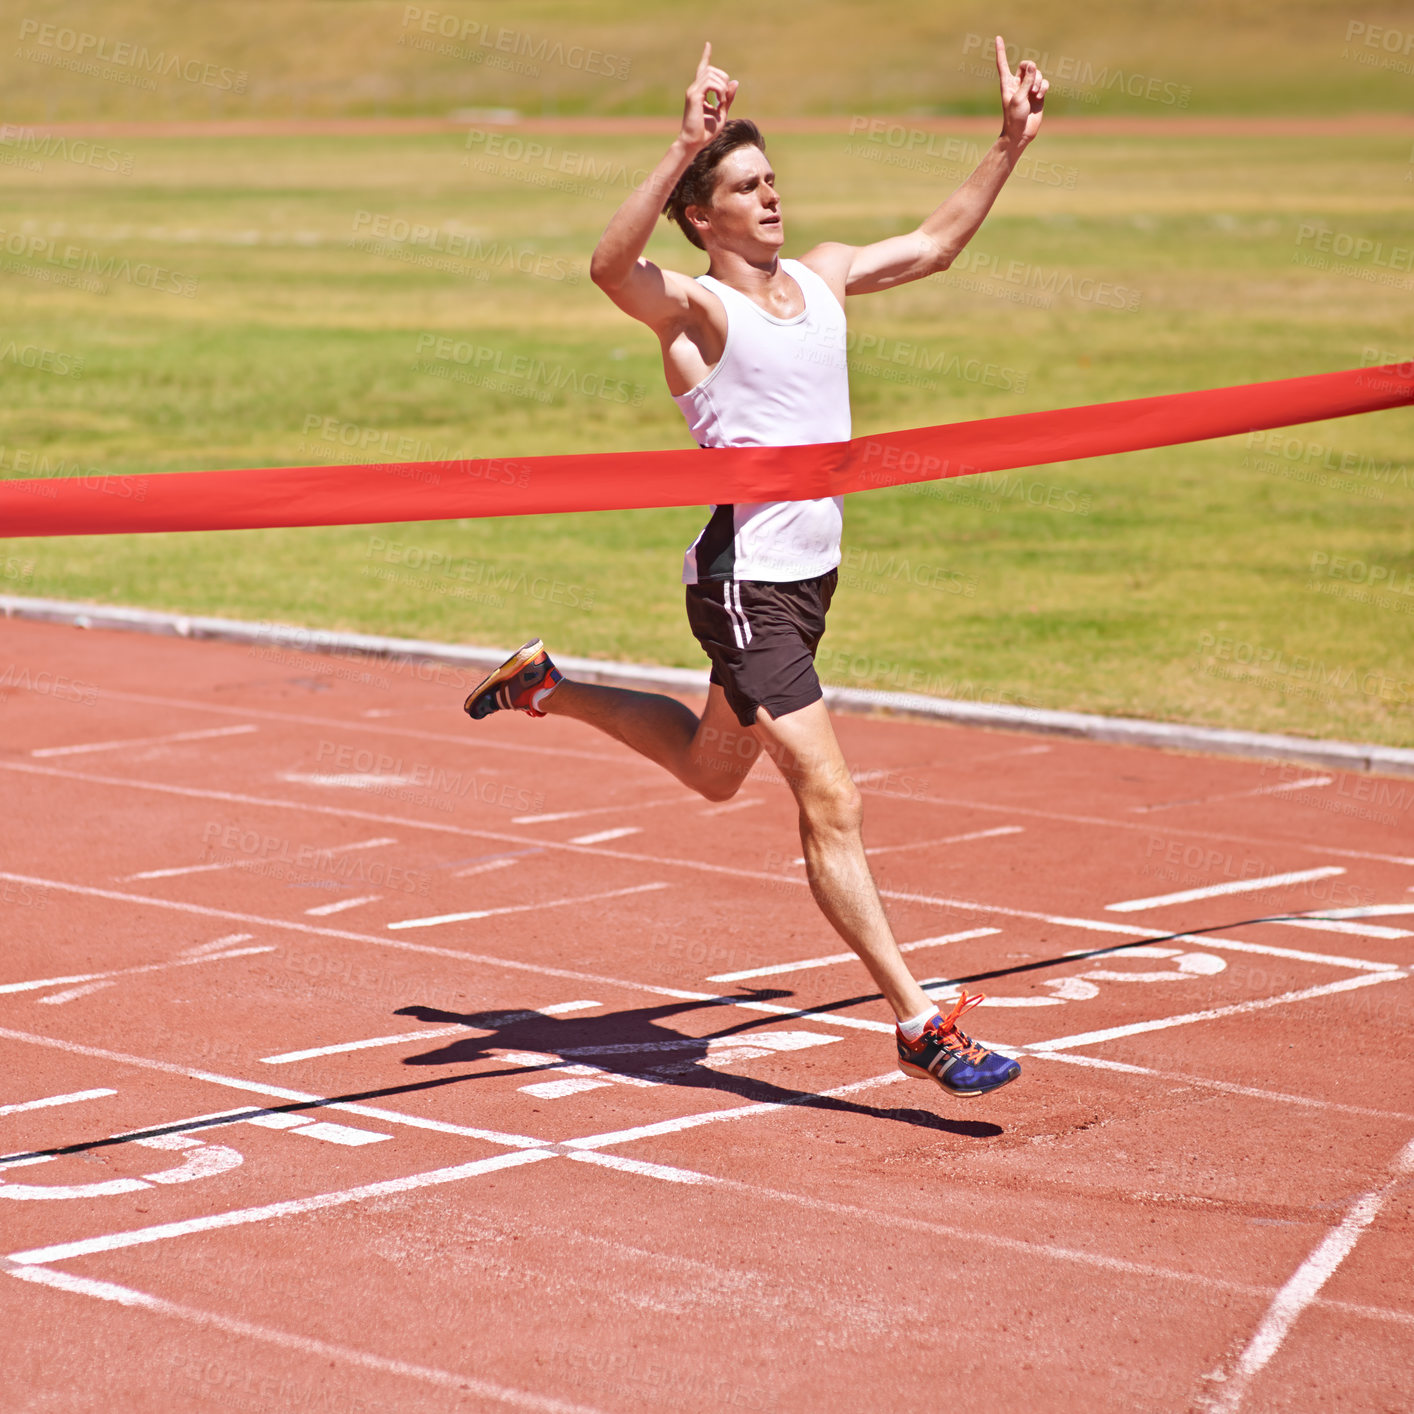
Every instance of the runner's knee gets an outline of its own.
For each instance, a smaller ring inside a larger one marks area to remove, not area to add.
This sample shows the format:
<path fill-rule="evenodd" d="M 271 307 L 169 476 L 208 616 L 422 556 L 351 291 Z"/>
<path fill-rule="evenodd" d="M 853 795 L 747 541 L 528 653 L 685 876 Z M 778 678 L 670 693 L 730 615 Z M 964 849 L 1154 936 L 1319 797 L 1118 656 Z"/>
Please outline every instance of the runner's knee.
<path fill-rule="evenodd" d="M 725 802 L 738 794 L 746 776 L 718 769 L 703 771 L 688 784 L 706 799 L 715 803 Z"/>
<path fill-rule="evenodd" d="M 814 830 L 846 835 L 858 834 L 862 826 L 863 812 L 862 797 L 853 780 L 845 776 L 804 792 L 800 801 L 803 824 Z"/>

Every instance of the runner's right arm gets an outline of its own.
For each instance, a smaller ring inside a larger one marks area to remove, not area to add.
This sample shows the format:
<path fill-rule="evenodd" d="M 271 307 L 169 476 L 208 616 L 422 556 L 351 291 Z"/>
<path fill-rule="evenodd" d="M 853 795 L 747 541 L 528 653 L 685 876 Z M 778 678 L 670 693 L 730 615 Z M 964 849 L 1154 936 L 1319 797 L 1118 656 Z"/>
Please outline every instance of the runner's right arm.
<path fill-rule="evenodd" d="M 610 221 L 591 259 L 590 278 L 623 311 L 662 334 L 684 327 L 702 306 L 699 286 L 685 275 L 663 270 L 641 257 L 669 194 L 699 151 L 719 132 L 739 84 L 710 63 L 711 44 L 706 44 L 693 80 L 686 91 L 682 129 L 651 175 L 627 198 Z M 718 101 L 715 108 L 707 103 L 708 90 L 714 91 Z"/>

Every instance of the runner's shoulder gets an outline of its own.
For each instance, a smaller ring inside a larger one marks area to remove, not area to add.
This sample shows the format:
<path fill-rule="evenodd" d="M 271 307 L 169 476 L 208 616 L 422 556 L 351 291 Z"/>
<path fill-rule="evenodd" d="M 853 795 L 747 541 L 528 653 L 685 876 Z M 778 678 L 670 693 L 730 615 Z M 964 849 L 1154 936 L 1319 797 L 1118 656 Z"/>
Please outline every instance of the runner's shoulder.
<path fill-rule="evenodd" d="M 804 265 L 828 284 L 842 304 L 856 247 L 840 242 L 823 242 L 796 258 Z"/>

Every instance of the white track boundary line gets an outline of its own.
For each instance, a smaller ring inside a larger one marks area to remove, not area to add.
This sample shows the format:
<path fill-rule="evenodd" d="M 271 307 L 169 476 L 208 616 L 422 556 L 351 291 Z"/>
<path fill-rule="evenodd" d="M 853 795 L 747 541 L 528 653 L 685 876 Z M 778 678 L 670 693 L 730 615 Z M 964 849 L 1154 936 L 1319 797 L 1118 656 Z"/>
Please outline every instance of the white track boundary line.
<path fill-rule="evenodd" d="M 608 762 L 623 765 L 628 758 L 616 753 L 585 751 L 502 741 L 483 734 L 453 734 L 404 727 L 400 728 L 362 719 L 327 718 L 255 708 L 247 710 L 194 700 L 128 692 L 105 687 L 102 694 L 106 699 L 149 705 L 176 707 L 224 715 L 353 731 L 362 731 L 452 744 L 463 750 L 501 750 L 519 753 Z"/>
<path fill-rule="evenodd" d="M 677 1121 L 559 1143 L 528 1140 L 531 1150 L 474 1163 L 349 1190 L 198 1219 L 188 1223 L 161 1224 L 135 1233 L 117 1234 L 12 1255 L 9 1261 L 26 1263 L 35 1272 L 42 1254 L 64 1249 L 90 1251 L 105 1250 L 336 1205 L 365 1197 L 443 1182 L 504 1166 L 511 1160 L 527 1162 L 554 1157 L 574 1157 L 650 1177 L 685 1183 L 705 1182 L 809 1208 L 889 1224 L 900 1223 L 922 1232 L 962 1237 L 981 1244 L 1114 1271 L 1133 1273 L 1220 1290 L 1270 1296 L 1272 1288 L 1234 1282 L 1079 1250 L 937 1224 L 765 1188 L 714 1175 L 591 1152 L 606 1144 L 695 1126 L 699 1124 L 774 1112 L 804 1103 L 808 1096 L 785 1104 L 757 1104 L 681 1118 Z M 1362 1317 L 1414 1325 L 1414 1316 L 1384 1308 L 1321 1300 L 1320 1305 Z M 896 1082 L 902 1077 L 895 1071 L 821 1092 L 829 1097 Z M 131 1061 L 161 1070 L 185 1073 L 185 1068 L 59 1042 L 60 1048 Z M 380 1115 L 368 1107 L 351 1104 L 330 1107 Z M 54 1044 L 51 1040 L 0 1031 L 2 1035 Z M 275 1088 L 231 1082 L 251 1091 L 271 1091 Z M 468 1132 L 433 1121 L 428 1127 Z M 390 1120 L 407 1120 L 406 1116 L 385 1112 Z M 44 1261 L 64 1260 L 58 1256 L 43 1256 Z M 1281 1098 L 1258 1091 L 1265 1098 Z"/>
<path fill-rule="evenodd" d="M 357 1040 L 279 1054 L 260 1058 L 260 1064 L 286 1064 L 301 1060 L 414 1041 L 453 1035 L 486 1035 L 486 1031 L 466 1025 L 454 1025 L 444 1027 Z M 526 1013 L 526 1015 L 556 1016 L 600 1006 L 598 1001 L 581 1000 L 549 1005 Z"/>
<path fill-rule="evenodd" d="M 750 1001 L 719 994 L 673 988 L 496 957 L 288 920 L 266 918 L 159 898 L 0 872 L 0 880 L 33 883 L 58 890 L 157 908 L 274 929 L 357 942 L 534 974 L 671 997 L 813 1020 L 849 1028 L 893 1033 L 893 1023 L 762 1002 Z"/>
<path fill-rule="evenodd" d="M 455 1025 L 393 1035 L 387 1035 L 303 1050 L 288 1052 L 259 1058 L 261 1064 L 281 1065 L 324 1056 L 432 1039 L 455 1035 L 474 1035 L 478 1033 L 465 1026 Z"/>
<path fill-rule="evenodd" d="M 266 1221 L 454 1182 L 488 1172 L 558 1157 L 553 1149 L 515 1150 L 462 1164 L 327 1193 L 98 1236 L 8 1254 L 8 1260 L 23 1265 L 44 1265 L 87 1255 L 141 1245 L 187 1235 Z"/>
<path fill-rule="evenodd" d="M 516 845 L 537 847 L 641 864 L 652 864 L 807 888 L 805 879 L 695 860 L 647 855 L 523 836 L 339 807 L 150 782 L 103 777 L 22 763 L 0 761 L 0 768 L 131 789 L 147 789 L 194 799 L 217 799 L 237 804 L 326 814 Z M 1004 906 L 881 888 L 880 896 L 891 899 L 1034 920 L 1083 929 L 1140 938 L 1159 930 L 1009 908 Z M 1274 956 L 1297 958 L 1302 956 L 1289 950 L 1245 944 L 1228 944 L 1246 951 L 1262 951 Z M 1320 916 L 1350 916 L 1350 910 L 1318 910 Z M 1195 940 L 1221 947 L 1222 941 L 1207 936 Z M 1366 961 L 1339 965 L 1368 966 Z M 1394 861 L 1414 864 L 1414 860 Z"/>
<path fill-rule="evenodd" d="M 0 1115 L 5 1115 L 80 1102 L 90 1099 L 111 1096 L 118 1092 L 111 1089 L 95 1089 L 0 1106 Z"/>
<path fill-rule="evenodd" d="M 1057 1051 L 1029 1052 L 1020 1047 L 1020 1054 L 1082 1066 L 1156 1078 L 1258 1099 L 1339 1113 L 1414 1123 L 1414 1114 L 1382 1110 L 1274 1091 L 1173 1071 L 1168 1071 L 1096 1057 Z"/>
<path fill-rule="evenodd" d="M 1007 813 L 1058 822 L 1146 832 L 1152 835 L 1157 827 L 1152 823 L 1073 814 L 1017 805 L 1001 805 L 969 799 L 917 795 L 910 798 L 917 803 L 997 813 Z M 1414 858 L 1307 843 L 1296 840 L 1275 840 L 1216 831 L 1175 827 L 1164 823 L 1164 834 L 1204 840 L 1216 840 L 1270 849 L 1295 849 L 1369 861 L 1414 865 Z M 880 794 L 866 789 L 866 794 Z"/>
<path fill-rule="evenodd" d="M 1230 880 L 1226 882 L 1162 895 L 1128 900 L 1106 905 L 1106 912 L 1130 912 L 1240 893 L 1262 892 L 1346 873 L 1343 866 L 1325 866 L 1308 870 L 1288 872 L 1270 876 Z"/>
<path fill-rule="evenodd" d="M 668 797 L 574 810 L 512 817 L 511 823 L 517 825 L 528 825 L 556 822 L 631 810 L 637 811 L 677 804 L 687 807 L 698 802 L 701 798 L 694 793 L 690 794 L 679 792 Z"/>
<path fill-rule="evenodd" d="M 395 1375 L 483 1399 L 545 1414 L 604 1414 L 593 1407 L 496 1384 L 476 1376 L 460 1374 L 397 1360 L 176 1303 L 116 1283 L 86 1278 L 40 1266 L 4 1265 L 9 1275 L 25 1281 L 150 1312 L 230 1334 L 271 1344 L 324 1360 L 357 1366 L 373 1373 Z"/>
<path fill-rule="evenodd" d="M 345 1112 L 396 1124 L 477 1139 L 515 1149 L 540 1149 L 550 1142 L 532 1137 L 477 1128 L 381 1108 L 355 1101 L 338 1101 L 307 1092 L 205 1071 L 186 1066 L 7 1028 L 0 1028 L 0 1038 L 31 1044 L 216 1085 L 246 1093 L 327 1110 Z M 178 1120 L 153 1124 L 133 1133 L 145 1133 L 149 1129 L 173 1128 L 192 1121 Z"/>
<path fill-rule="evenodd" d="M 1016 1049 L 1022 1053 L 1041 1053 L 1094 1044 L 1137 1034 L 1230 1016 L 1246 1014 L 1295 1002 L 1357 989 L 1386 982 L 1404 980 L 1412 974 L 1401 970 L 1360 976 L 1263 999 L 1256 999 L 1201 1011 L 1113 1027 L 1025 1045 Z"/>
<path fill-rule="evenodd" d="M 1379 1188 L 1363 1194 L 1352 1203 L 1342 1222 L 1330 1230 L 1277 1294 L 1253 1336 L 1238 1358 L 1235 1368 L 1210 1406 L 1213 1414 L 1236 1414 L 1252 1381 L 1276 1355 L 1302 1312 L 1316 1299 L 1320 1291 L 1377 1216 L 1392 1190 L 1402 1184 L 1414 1165 L 1414 1141 L 1409 1142 L 1393 1162 L 1395 1176 Z"/>
<path fill-rule="evenodd" d="M 257 857 L 213 862 L 155 870 L 145 871 L 122 877 L 119 881 L 126 882 L 173 877 L 269 863 L 266 859 Z M 320 865 L 329 857 L 359 850 L 395 844 L 397 840 L 389 836 L 371 840 L 313 850 L 310 865 Z"/>
<path fill-rule="evenodd" d="M 727 982 L 810 969 L 839 963 L 858 961 L 857 953 L 847 952 L 730 973 L 710 975 L 706 980 L 714 982 Z M 900 952 L 905 952 L 998 934 L 1001 930 L 994 928 L 980 928 L 938 936 L 898 945 Z"/>
<path fill-rule="evenodd" d="M 456 827 L 435 822 L 382 815 L 353 809 L 265 799 L 226 792 L 210 792 L 127 778 L 108 778 L 25 762 L 0 761 L 0 769 L 57 776 L 127 789 L 147 789 L 282 808 L 304 808 L 340 816 L 433 829 L 477 837 L 521 843 L 543 843 L 550 847 L 569 847 L 552 842 Z M 1414 858 L 1291 840 L 1281 840 L 1165 826 L 1166 834 L 1204 840 L 1216 840 L 1270 849 L 1297 849 L 1341 857 L 1414 866 Z M 1143 822 L 1074 815 L 1018 805 L 996 805 L 983 801 L 915 795 L 913 802 L 986 812 L 1010 814 L 1068 824 L 1081 824 L 1153 833 L 1154 826 Z M 516 747 L 507 743 L 494 743 L 500 747 L 616 763 L 625 768 L 639 762 L 656 772 L 660 769 L 632 753 L 622 756 L 546 748 Z M 236 715 L 263 716 L 315 726 L 356 728 L 360 723 L 253 711 Z M 398 729 L 397 734 L 467 745 L 466 738 Z M 863 794 L 885 795 L 865 787 Z M 775 783 L 768 776 L 756 783 Z M 235 711 L 212 706 L 212 711 Z"/>
<path fill-rule="evenodd" d="M 173 959 L 163 962 L 99 973 L 83 974 L 0 984 L 0 995 L 26 992 L 66 984 L 91 982 L 167 970 L 222 960 L 277 951 L 273 945 L 233 949 L 219 952 L 209 952 L 196 956 Z"/>
<path fill-rule="evenodd" d="M 428 927 L 458 922 L 479 920 L 503 915 L 585 903 L 661 890 L 672 886 L 664 881 L 645 884 L 582 896 L 532 902 L 487 909 L 402 920 L 384 925 L 391 931 Z"/>
<path fill-rule="evenodd" d="M 996 827 L 933 840 L 915 841 L 892 845 L 867 848 L 865 854 L 872 857 L 884 854 L 926 848 L 939 845 L 952 844 L 1011 835 L 1024 832 L 1025 827 L 1012 825 Z"/>
<path fill-rule="evenodd" d="M 246 725 L 209 729 L 136 739 L 116 740 L 56 747 L 32 749 L 29 755 L 42 758 L 79 754 L 131 747 L 137 747 L 251 734 L 261 730 L 257 725 Z"/>

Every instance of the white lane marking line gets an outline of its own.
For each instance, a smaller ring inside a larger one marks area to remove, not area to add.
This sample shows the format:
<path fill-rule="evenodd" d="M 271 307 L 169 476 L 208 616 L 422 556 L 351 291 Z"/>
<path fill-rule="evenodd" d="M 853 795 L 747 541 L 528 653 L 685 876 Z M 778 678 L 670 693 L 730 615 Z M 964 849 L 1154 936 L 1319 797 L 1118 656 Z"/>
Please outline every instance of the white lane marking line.
<path fill-rule="evenodd" d="M 5 1269 L 12 1277 L 64 1291 L 140 1309 L 240 1337 L 257 1340 L 331 1363 L 340 1362 L 382 1375 L 393 1375 L 540 1414 L 603 1414 L 593 1407 L 500 1385 L 473 1375 L 452 1372 L 393 1359 L 174 1303 L 115 1283 L 77 1276 L 44 1267 L 6 1265 Z"/>
<path fill-rule="evenodd" d="M 1207 804 L 1223 801 L 1269 795 L 1327 786 L 1334 783 L 1334 776 L 1314 776 L 1292 782 L 1203 797 L 1174 800 L 1154 804 L 1129 807 L 1132 812 L 1149 813 L 1188 805 Z"/>
<path fill-rule="evenodd" d="M 1268 920 L 1283 926 L 1302 928 L 1310 930 L 1336 932 L 1392 940 L 1414 936 L 1410 931 L 1376 925 L 1326 919 L 1281 918 Z"/>
<path fill-rule="evenodd" d="M 1214 1414 L 1235 1414 L 1254 1379 L 1278 1352 L 1302 1312 L 1308 1307 L 1378 1215 L 1392 1189 L 1402 1184 L 1405 1175 L 1414 1169 L 1414 1142 L 1410 1142 L 1395 1159 L 1393 1166 L 1396 1176 L 1378 1188 L 1359 1196 L 1351 1205 L 1342 1221 L 1330 1230 L 1280 1290 L 1239 1358 L 1233 1371 L 1209 1405 Z"/>
<path fill-rule="evenodd" d="M 764 803 L 764 798 L 754 797 L 734 801 L 721 805 L 716 805 L 701 809 L 697 813 L 708 816 L 717 816 L 758 806 Z"/>
<path fill-rule="evenodd" d="M 715 1002 L 747 1010 L 884 1033 L 893 1033 L 893 1023 L 780 1005 L 651 984 L 397 940 L 345 930 L 249 915 L 141 895 L 132 895 L 64 882 L 0 872 L 0 878 L 87 896 L 96 896 L 259 926 L 390 947 L 451 958 L 463 963 L 476 963 L 638 991 L 685 1000 Z M 1336 965 L 1378 970 L 1385 976 L 1393 965 L 1357 959 L 1335 958 L 1242 942 L 1183 936 L 1182 941 L 1200 942 L 1204 946 L 1300 960 L 1324 961 Z M 933 902 L 941 905 L 1033 918 L 1133 936 L 1135 931 L 1120 925 L 1088 920 L 1071 920 L 1019 910 L 885 891 L 890 896 Z M 785 876 L 759 875 L 712 865 L 714 872 L 740 873 L 774 880 Z"/>
<path fill-rule="evenodd" d="M 360 790 L 369 790 L 383 788 L 399 788 L 427 784 L 412 777 L 378 772 L 337 774 L 285 772 L 277 774 L 277 779 L 291 783 Z"/>
<path fill-rule="evenodd" d="M 371 895 L 337 901 L 303 910 L 307 916 L 328 916 L 349 910 L 379 900 L 382 895 Z"/>
<path fill-rule="evenodd" d="M 532 902 L 495 908 L 404 920 L 385 925 L 390 931 L 427 927 L 562 906 L 567 906 L 655 891 L 671 887 L 667 882 L 656 882 L 647 884 L 582 896 Z"/>
<path fill-rule="evenodd" d="M 1339 993 L 1385 982 L 1404 980 L 1410 973 L 1396 970 L 1348 978 L 1342 981 L 1285 993 L 1274 997 L 1252 1000 L 1166 1018 L 1128 1024 L 1040 1042 L 1028 1043 L 1022 1050 L 1040 1052 L 1065 1049 L 1232 1015 L 1240 1015 L 1317 997 Z"/>
<path fill-rule="evenodd" d="M 325 1121 L 320 1121 L 300 1126 L 292 1131 L 299 1135 L 350 1147 L 367 1145 L 391 1139 L 390 1135 Z"/>
<path fill-rule="evenodd" d="M 1311 911 L 1317 917 L 1343 919 L 1414 914 L 1414 904 L 1399 903 L 1395 904 L 1379 905 Z M 1414 884 L 1409 887 L 1414 890 Z"/>
<path fill-rule="evenodd" d="M 235 949 L 189 957 L 179 957 L 162 962 L 101 973 L 80 974 L 19 982 L 0 984 L 0 994 L 24 992 L 73 983 L 82 983 L 167 970 L 209 962 L 276 951 L 275 947 L 271 945 Z"/>
<path fill-rule="evenodd" d="M 272 1065 L 287 1064 L 318 1057 L 448 1036 L 469 1034 L 470 1028 L 460 1025 L 456 1025 L 376 1037 L 290 1052 L 259 1058 L 261 1063 Z"/>
<path fill-rule="evenodd" d="M 0 768 L 122 788 L 144 788 L 185 798 L 218 799 L 231 803 L 361 819 L 494 842 L 551 849 L 640 864 L 653 864 L 776 884 L 787 882 L 805 887 L 805 879 L 688 859 L 632 854 L 596 846 L 577 846 L 555 841 L 539 842 L 520 835 L 502 833 L 333 806 L 207 790 L 130 779 L 102 777 L 59 769 L 0 760 Z M 1080 919 L 901 890 L 880 889 L 880 896 L 891 899 L 1048 922 L 1090 930 L 1142 937 L 1146 930 L 1090 919 Z M 1179 830 L 1170 833 L 1234 840 L 1259 845 L 1280 843 L 1193 831 Z M 1327 853 L 1413 864 L 1414 860 L 1333 849 Z M 226 916 L 248 922 L 261 921 L 209 909 L 209 916 Z M 1391 905 L 1376 912 L 1414 910 L 1414 905 Z M 585 974 L 554 971 L 545 974 L 571 976 L 599 981 L 611 979 L 587 978 Z M 1319 910 L 1323 916 L 1350 915 L 1351 910 Z M 1021 813 L 1049 818 L 1048 812 L 1017 809 Z M 46 881 L 0 874 L 22 882 L 42 883 Z M 1288 956 L 1282 949 L 1269 949 L 1270 955 Z M 1056 817 L 1084 823 L 1086 817 Z M 1254 945 L 1242 945 L 1245 951 L 1264 950 Z M 969 804 L 969 802 L 929 801 L 933 803 Z M 664 991 L 663 995 L 696 995 Z M 1301 844 L 1300 848 L 1325 848 Z M 1213 939 L 1207 939 L 1210 946 L 1218 945 Z M 1112 823 L 1099 820 L 1087 823 Z"/>
<path fill-rule="evenodd" d="M 257 725 L 247 725 L 210 729 L 139 739 L 116 740 L 59 747 L 34 749 L 29 754 L 34 757 L 49 757 L 78 754 L 123 748 L 190 741 L 250 734 L 261 730 Z"/>
<path fill-rule="evenodd" d="M 114 981 L 97 981 L 38 998 L 38 1004 L 61 1005 L 116 985 Z"/>
<path fill-rule="evenodd" d="M 79 1092 L 75 1092 L 23 1102 L 0 1105 L 0 1115 L 15 1113 L 75 1103 L 91 1099 L 114 1095 L 118 1091 L 111 1089 L 94 1089 Z"/>
<path fill-rule="evenodd" d="M 571 843 L 582 845 L 591 845 L 631 836 L 642 832 L 642 826 L 625 826 L 572 838 Z"/>
<path fill-rule="evenodd" d="M 1414 1115 L 1262 1089 L 1180 1072 L 1163 1070 L 1091 1056 L 1057 1051 L 1028 1052 L 1025 1047 L 1018 1047 L 1017 1054 L 1024 1056 L 1032 1053 L 1038 1059 L 1048 1059 L 1089 1068 L 1095 1068 L 1180 1082 L 1200 1088 L 1207 1088 L 1269 1101 L 1368 1117 L 1414 1121 Z"/>
<path fill-rule="evenodd" d="M 1325 965 L 1375 972 L 1397 970 L 1397 964 L 1378 962 L 1358 958 L 1267 946 L 1213 935 L 1179 934 L 1172 941 L 1191 943 L 1221 951 L 1245 952 Z"/>
<path fill-rule="evenodd" d="M 971 799 L 914 795 L 914 803 L 962 809 L 1021 815 L 1066 824 L 1078 824 L 1134 831 L 1152 831 L 1153 826 L 1142 822 L 1074 814 L 1013 804 L 1003 805 Z M 1240 835 L 1219 831 L 1170 826 L 1165 827 L 1167 834 L 1205 840 L 1218 840 L 1268 849 L 1292 848 L 1349 858 L 1414 866 L 1414 858 L 1337 847 L 1325 844 Z M 864 788 L 866 794 L 876 793 Z"/>
<path fill-rule="evenodd" d="M 462 1180 L 483 1173 L 555 1157 L 554 1150 L 541 1148 L 513 1151 L 459 1165 L 322 1194 L 115 1233 L 7 1254 L 10 1261 L 23 1264 L 53 1263 L 95 1253 L 151 1243 L 195 1233 L 271 1220 Z"/>
<path fill-rule="evenodd" d="M 467 735 L 379 725 L 355 719 L 328 718 L 263 709 L 229 707 L 202 701 L 126 692 L 104 687 L 104 695 L 106 699 L 187 708 L 195 711 L 349 730 L 361 730 L 377 735 L 391 735 L 451 744 L 463 753 L 468 749 L 469 739 Z M 634 758 L 618 753 L 584 751 L 575 749 L 514 743 L 489 737 L 478 736 L 475 741 L 475 750 L 498 750 L 614 763 L 621 768 L 634 762 Z"/>
<path fill-rule="evenodd" d="M 478 1139 L 514 1148 L 537 1149 L 544 1147 L 546 1141 L 525 1136 L 466 1126 L 354 1102 L 333 1101 L 315 1094 L 205 1071 L 194 1068 L 7 1028 L 0 1028 L 0 1037 L 167 1074 L 180 1076 L 264 1097 L 317 1107 L 320 1111 L 338 1111 L 385 1122 Z M 214 1116 L 201 1116 L 197 1119 L 220 1118 L 222 1114 L 247 1115 L 248 1110 L 224 1112 Z M 188 1120 L 172 1122 L 179 1125 L 196 1122 Z"/>
<path fill-rule="evenodd" d="M 1104 906 L 1107 911 L 1126 912 L 1240 893 L 1264 891 L 1346 873 L 1342 866 L 1325 866 L 1320 868 L 1291 872 L 1258 878 L 1231 880 L 1227 882 L 1163 895 L 1128 900 Z"/>
<path fill-rule="evenodd" d="M 122 877 L 121 881 L 127 882 L 131 881 L 175 877 L 191 874 L 252 866 L 268 863 L 268 858 L 258 857 L 221 861 L 142 872 Z M 311 852 L 310 864 L 317 866 L 330 857 L 360 850 L 396 844 L 397 839 L 389 837 L 382 837 L 346 845 L 320 848 Z"/>
<path fill-rule="evenodd" d="M 121 791 L 146 790 L 184 797 L 335 816 L 517 845 L 541 844 L 544 848 L 597 851 L 602 857 L 641 860 L 640 856 L 505 833 L 334 805 L 198 788 L 126 777 L 110 777 L 27 762 L 0 760 L 0 769 L 115 787 Z M 1295 849 L 1369 861 L 1414 865 L 1414 858 L 1356 850 L 1294 840 L 1274 840 L 1210 831 L 1167 827 L 1170 834 L 1205 840 L 1218 840 L 1271 849 Z M 1153 831 L 1146 823 L 1075 815 L 1016 805 L 994 805 L 989 802 L 918 796 L 913 798 L 919 803 L 1026 816 L 1046 820 L 1119 829 Z M 499 741 L 500 748 L 528 750 L 612 762 L 621 767 L 633 764 L 635 758 L 544 748 L 514 747 Z M 665 860 L 680 867 L 775 880 L 783 876 L 763 875 L 699 861 Z M 289 720 L 348 728 L 350 722 L 291 716 Z M 426 733 L 402 733 L 455 742 L 464 749 L 467 740 Z M 282 715 L 251 712 L 241 715 L 270 715 L 281 721 Z M 127 695 L 109 692 L 116 699 Z"/>
<path fill-rule="evenodd" d="M 873 856 L 896 852 L 1017 834 L 1024 832 L 1025 827 L 1012 825 L 966 833 L 934 840 L 919 841 L 869 848 L 865 850 L 866 855 Z"/>
<path fill-rule="evenodd" d="M 858 961 L 858 955 L 852 952 L 845 952 L 798 961 L 710 976 L 706 980 L 716 982 L 728 982 L 769 975 L 775 975 L 840 963 Z M 900 952 L 916 951 L 923 948 L 997 934 L 1001 930 L 994 928 L 979 928 L 956 933 L 923 939 L 900 945 Z"/>
<path fill-rule="evenodd" d="M 542 1099 L 562 1098 L 574 1093 L 605 1087 L 613 1084 L 613 1080 L 592 1078 L 572 1078 L 562 1080 L 539 1083 L 518 1087 L 520 1091 Z"/>
<path fill-rule="evenodd" d="M 181 950 L 181 956 L 197 957 L 207 953 L 219 951 L 243 942 L 251 941 L 255 935 L 246 933 L 232 933 L 205 944 L 201 944 Z"/>
<path fill-rule="evenodd" d="M 501 858 L 454 872 L 450 877 L 457 878 L 463 878 L 508 867 L 518 863 L 519 859 L 507 858 Z"/>
<path fill-rule="evenodd" d="M 667 1181 L 688 1184 L 699 1184 L 712 1181 L 708 1175 L 676 1167 L 627 1158 L 623 1156 L 589 1151 L 576 1151 L 566 1155 L 569 1159 Z"/>
<path fill-rule="evenodd" d="M 549 823 L 583 818 L 596 815 L 641 810 L 677 804 L 685 806 L 693 804 L 700 798 L 695 794 L 686 794 L 679 792 L 666 797 L 626 802 L 619 804 L 565 811 L 512 817 L 511 823 L 518 825 Z"/>
<path fill-rule="evenodd" d="M 747 1001 L 725 995 L 668 987 L 430 945 L 402 941 L 330 927 L 246 914 L 149 896 L 123 893 L 59 881 L 49 881 L 0 872 L 0 879 L 51 886 L 58 891 L 105 898 L 177 912 L 322 937 L 340 939 L 452 959 L 462 964 L 474 963 L 546 977 L 555 977 L 687 1000 L 700 1000 L 771 1014 L 787 1015 L 851 1028 L 893 1033 L 894 1024 L 763 1002 Z"/>
<path fill-rule="evenodd" d="M 453 1025 L 443 1027 L 376 1037 L 280 1054 L 259 1059 L 266 1064 L 285 1064 L 312 1058 L 453 1035 L 488 1034 L 485 1030 L 464 1025 Z M 534 1009 L 518 1014 L 527 1019 L 537 1015 L 555 1016 L 598 1007 L 603 1003 L 590 1000 L 577 1000 Z"/>
<path fill-rule="evenodd" d="M 866 855 L 874 856 L 887 853 L 952 844 L 1025 832 L 1023 826 L 1005 826 L 935 839 L 909 842 L 887 846 L 872 847 L 865 850 Z M 806 862 L 803 857 L 796 857 L 791 862 L 797 866 L 802 865 Z"/>

